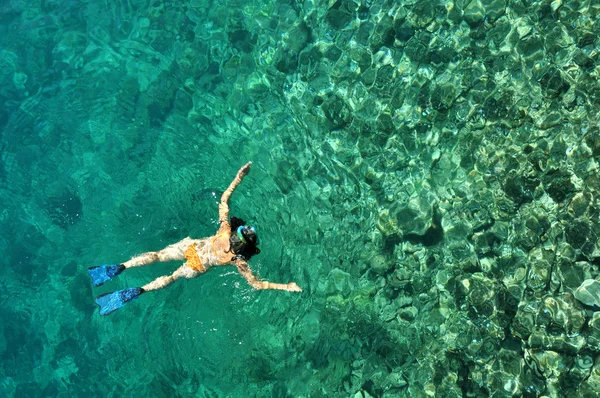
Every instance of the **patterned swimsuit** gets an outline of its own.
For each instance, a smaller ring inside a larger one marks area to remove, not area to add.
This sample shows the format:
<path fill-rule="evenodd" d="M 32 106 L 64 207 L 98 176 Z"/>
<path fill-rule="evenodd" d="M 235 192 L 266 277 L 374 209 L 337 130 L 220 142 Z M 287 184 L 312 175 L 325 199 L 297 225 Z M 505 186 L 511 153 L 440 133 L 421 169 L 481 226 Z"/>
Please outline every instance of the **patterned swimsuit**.
<path fill-rule="evenodd" d="M 214 246 L 216 240 L 223 236 L 223 233 L 210 238 L 206 238 L 191 244 L 185 251 L 184 255 L 187 260 L 186 265 L 192 269 L 199 272 L 205 272 L 212 266 L 225 264 L 231 261 L 229 260 L 220 260 L 217 254 Z"/>

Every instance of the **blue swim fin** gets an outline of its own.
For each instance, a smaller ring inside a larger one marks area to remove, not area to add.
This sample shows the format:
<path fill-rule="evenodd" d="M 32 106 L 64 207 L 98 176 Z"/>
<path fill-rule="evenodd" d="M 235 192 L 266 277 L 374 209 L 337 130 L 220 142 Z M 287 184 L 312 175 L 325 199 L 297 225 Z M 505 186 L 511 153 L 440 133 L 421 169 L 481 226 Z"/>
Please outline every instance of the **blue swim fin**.
<path fill-rule="evenodd" d="M 135 299 L 139 297 L 144 291 L 142 288 L 130 288 L 110 293 L 108 293 L 98 296 L 95 301 L 100 307 L 100 315 L 107 315 L 126 304 L 126 303 Z"/>
<path fill-rule="evenodd" d="M 105 282 L 111 279 L 115 276 L 121 273 L 126 267 L 122 264 L 107 264 L 103 265 L 89 268 L 88 272 L 92 279 L 93 286 L 97 287 L 101 285 Z"/>

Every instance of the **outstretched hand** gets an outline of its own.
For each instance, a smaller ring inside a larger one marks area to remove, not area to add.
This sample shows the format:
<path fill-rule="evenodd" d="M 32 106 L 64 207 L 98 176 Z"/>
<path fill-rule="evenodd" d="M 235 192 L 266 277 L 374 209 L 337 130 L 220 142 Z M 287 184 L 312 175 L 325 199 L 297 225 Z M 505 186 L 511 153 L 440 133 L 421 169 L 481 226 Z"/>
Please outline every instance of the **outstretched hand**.
<path fill-rule="evenodd" d="M 239 176 L 242 177 L 246 175 L 250 172 L 250 168 L 252 164 L 252 162 L 249 162 L 242 166 L 238 172 Z"/>
<path fill-rule="evenodd" d="M 302 290 L 296 283 L 292 282 L 287 284 L 287 289 L 285 289 L 289 292 L 302 292 Z"/>

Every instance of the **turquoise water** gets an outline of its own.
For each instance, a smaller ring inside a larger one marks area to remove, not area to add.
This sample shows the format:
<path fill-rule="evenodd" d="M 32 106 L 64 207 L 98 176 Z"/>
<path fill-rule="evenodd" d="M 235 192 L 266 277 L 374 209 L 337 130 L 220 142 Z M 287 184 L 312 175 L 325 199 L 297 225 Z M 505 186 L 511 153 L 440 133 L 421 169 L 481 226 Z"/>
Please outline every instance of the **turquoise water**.
<path fill-rule="evenodd" d="M 231 397 L 425 397 L 594 396 L 600 393 L 600 292 L 599 204 L 600 6 L 593 0 L 366 1 L 40 1 L 4 0 L 0 10 L 0 397 L 134 396 Z M 91 288 L 87 267 L 122 262 L 142 252 L 158 250 L 187 236 L 202 238 L 217 230 L 217 199 L 246 161 L 254 166 L 231 199 L 231 213 L 257 226 L 263 251 L 250 262 L 259 277 L 274 282 L 298 282 L 304 293 L 252 290 L 232 266 L 147 294 L 107 317 L 100 317 L 93 300 L 99 294 L 142 285 L 179 267 L 178 263 L 155 264 L 126 271 L 100 288 Z"/>

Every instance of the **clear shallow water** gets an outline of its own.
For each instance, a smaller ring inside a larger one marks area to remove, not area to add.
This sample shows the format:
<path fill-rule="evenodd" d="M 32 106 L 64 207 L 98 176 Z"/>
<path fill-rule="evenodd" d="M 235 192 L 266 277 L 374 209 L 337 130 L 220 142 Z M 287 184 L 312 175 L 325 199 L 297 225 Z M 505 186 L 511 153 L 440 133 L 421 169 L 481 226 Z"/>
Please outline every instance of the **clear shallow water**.
<path fill-rule="evenodd" d="M 183 2 L 9 2 L 0 5 L 0 313 L 0 396 L 355 396 L 583 396 L 599 392 L 598 316 L 571 295 L 584 280 L 597 277 L 598 50 L 598 7 L 592 2 L 335 2 Z M 215 233 L 217 214 L 216 198 L 248 159 L 255 165 L 233 197 L 230 212 L 258 226 L 262 253 L 251 261 L 259 276 L 275 282 L 297 281 L 304 293 L 254 292 L 232 268 L 223 268 L 145 296 L 108 317 L 99 317 L 92 299 L 100 293 L 140 285 L 174 270 L 179 264 L 158 264 L 128 271 L 101 288 L 92 290 L 86 270 L 89 266 L 125 260 L 138 253 L 162 248 L 187 236 L 202 237 Z"/>

